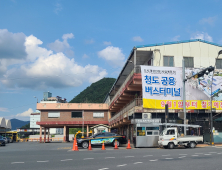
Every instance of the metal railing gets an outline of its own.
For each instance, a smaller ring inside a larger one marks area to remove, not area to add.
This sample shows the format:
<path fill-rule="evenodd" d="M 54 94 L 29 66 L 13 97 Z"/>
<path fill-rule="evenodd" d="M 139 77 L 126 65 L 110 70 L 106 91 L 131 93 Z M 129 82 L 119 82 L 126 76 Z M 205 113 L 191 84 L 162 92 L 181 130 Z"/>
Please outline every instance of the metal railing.
<path fill-rule="evenodd" d="M 134 68 L 129 75 L 127 77 L 124 82 L 116 93 L 113 97 L 108 104 L 110 105 L 117 97 L 118 96 L 119 97 L 120 96 L 123 89 L 126 85 L 130 79 L 131 79 L 135 72 L 136 73 L 141 73 L 141 71 L 140 66 L 135 66 L 135 70 Z"/>
<path fill-rule="evenodd" d="M 136 98 L 133 100 L 124 107 L 121 111 L 116 114 L 111 118 L 108 120 L 110 122 L 123 115 L 131 109 L 135 107 L 136 106 L 142 106 L 143 105 L 142 98 Z"/>

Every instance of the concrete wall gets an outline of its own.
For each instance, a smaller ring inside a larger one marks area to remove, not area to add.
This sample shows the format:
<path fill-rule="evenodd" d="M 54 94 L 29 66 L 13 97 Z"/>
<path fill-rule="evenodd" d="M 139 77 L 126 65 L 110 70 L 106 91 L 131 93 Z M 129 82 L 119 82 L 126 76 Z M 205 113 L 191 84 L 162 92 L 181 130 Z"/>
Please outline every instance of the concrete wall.
<path fill-rule="evenodd" d="M 154 51 L 154 56 L 153 65 L 156 66 L 163 66 L 163 56 L 174 56 L 174 67 L 182 67 L 182 61 L 183 57 L 194 57 L 194 67 L 197 68 L 203 67 L 207 67 L 211 65 L 214 66 L 215 62 L 215 58 L 217 57 L 219 51 L 222 50 L 222 47 L 220 47 L 202 42 L 196 41 L 198 42 L 189 42 L 185 43 L 173 44 L 158 46 L 139 48 L 136 50 L 141 51 L 152 51 L 156 49 L 160 49 L 160 52 L 156 51 L 155 53 Z"/>

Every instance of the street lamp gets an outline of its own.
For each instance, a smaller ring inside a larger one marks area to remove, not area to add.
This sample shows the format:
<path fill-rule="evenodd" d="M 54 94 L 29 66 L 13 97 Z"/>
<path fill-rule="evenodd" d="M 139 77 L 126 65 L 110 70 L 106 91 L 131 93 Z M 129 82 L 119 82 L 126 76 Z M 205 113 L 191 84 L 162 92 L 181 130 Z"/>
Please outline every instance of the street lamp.
<path fill-rule="evenodd" d="M 37 102 L 38 104 L 38 99 L 35 95 L 34 98 L 37 98 Z"/>
<path fill-rule="evenodd" d="M 211 108 L 211 112 L 210 117 L 211 121 L 210 125 L 210 129 L 211 133 L 210 131 L 211 135 L 211 145 L 214 145 L 213 132 L 213 124 L 212 109 L 212 95 L 213 97 L 212 92 L 212 87 L 213 81 L 214 71 L 215 69 L 213 71 L 212 77 L 211 84 L 210 88 L 211 87 L 210 101 L 211 105 L 210 103 Z M 216 68 L 216 64 L 217 60 L 218 59 L 220 54 L 222 54 L 222 50 L 221 49 L 218 53 L 218 55 L 215 61 L 215 66 L 213 67 Z"/>

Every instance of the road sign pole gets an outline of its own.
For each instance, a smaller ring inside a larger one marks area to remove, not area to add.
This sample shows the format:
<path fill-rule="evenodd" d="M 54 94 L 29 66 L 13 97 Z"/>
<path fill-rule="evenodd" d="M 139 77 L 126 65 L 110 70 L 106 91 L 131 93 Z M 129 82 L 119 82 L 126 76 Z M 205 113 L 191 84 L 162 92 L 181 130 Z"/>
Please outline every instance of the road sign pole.
<path fill-rule="evenodd" d="M 186 80 L 185 75 L 185 67 L 184 58 L 182 61 L 182 69 L 183 83 L 183 105 L 184 119 L 184 125 L 186 125 L 186 98 L 185 83 Z M 184 126 L 184 135 L 186 135 L 186 126 Z"/>

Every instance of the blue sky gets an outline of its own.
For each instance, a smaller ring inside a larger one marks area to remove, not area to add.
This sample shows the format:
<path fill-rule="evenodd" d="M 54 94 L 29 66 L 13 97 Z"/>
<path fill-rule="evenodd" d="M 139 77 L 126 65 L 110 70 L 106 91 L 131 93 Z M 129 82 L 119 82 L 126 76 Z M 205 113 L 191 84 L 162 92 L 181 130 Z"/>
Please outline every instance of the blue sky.
<path fill-rule="evenodd" d="M 222 1 L 217 0 L 175 1 L 177 0 L 163 1 L 149 1 L 145 0 L 129 1 L 120 1 L 114 0 L 110 1 L 98 0 L 97 1 L 51 0 L 46 1 L 40 0 L 36 1 L 25 0 L 21 1 L 15 0 L 0 0 L 0 117 L 10 118 L 15 118 L 23 120 L 29 120 L 28 115 L 36 109 L 36 100 L 35 95 L 40 101 L 43 97 L 43 92 L 48 91 L 52 92 L 53 96 L 61 96 L 65 98 L 69 101 L 92 83 L 104 77 L 117 77 L 133 46 L 147 44 L 192 39 L 202 39 L 222 44 L 222 34 L 221 30 L 222 24 L 222 9 L 221 11 Z"/>

